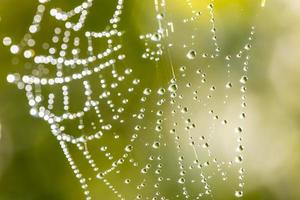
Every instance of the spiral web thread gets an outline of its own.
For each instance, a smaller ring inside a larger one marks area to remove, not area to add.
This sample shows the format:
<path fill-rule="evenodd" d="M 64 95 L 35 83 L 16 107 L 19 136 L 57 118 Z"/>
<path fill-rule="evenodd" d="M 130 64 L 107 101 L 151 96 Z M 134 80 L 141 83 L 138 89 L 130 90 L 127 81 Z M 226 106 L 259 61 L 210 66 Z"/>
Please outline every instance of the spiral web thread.
<path fill-rule="evenodd" d="M 223 56 L 218 40 L 214 12 L 214 4 L 213 0 L 201 11 L 197 10 L 191 0 L 179 1 L 190 10 L 190 15 L 180 20 L 172 19 L 167 0 L 154 0 L 153 4 L 156 15 L 157 28 L 154 32 L 141 35 L 139 39 L 144 43 L 145 50 L 142 56 L 158 68 L 167 65 L 170 73 L 170 80 L 165 85 L 158 75 L 154 81 L 163 83 L 158 87 L 143 87 L 142 80 L 138 79 L 126 62 L 126 54 L 123 48 L 122 39 L 124 32 L 119 27 L 125 0 L 119 0 L 114 13 L 106 29 L 100 32 L 84 31 L 86 19 L 93 5 L 93 0 L 86 0 L 70 11 L 65 11 L 59 8 L 49 8 L 50 0 L 40 0 L 35 15 L 27 33 L 19 44 L 13 44 L 9 36 L 3 39 L 4 46 L 9 46 L 12 54 L 21 55 L 35 67 L 30 75 L 10 74 L 6 77 L 9 83 L 14 83 L 26 93 L 31 115 L 47 122 L 60 145 L 82 189 L 87 200 L 101 198 L 91 192 L 90 187 L 95 181 L 105 186 L 116 199 L 189 199 L 214 198 L 214 184 L 223 184 L 234 183 L 233 196 L 243 197 L 244 180 L 243 155 L 243 122 L 245 118 L 247 73 L 250 58 L 249 53 L 254 35 L 254 27 L 251 28 L 248 40 L 245 46 L 235 54 Z M 50 43 L 42 43 L 45 54 L 38 54 L 35 48 L 35 36 L 40 30 L 44 15 L 48 14 L 64 26 L 54 28 L 54 32 Z M 208 17 L 210 26 L 211 50 L 205 50 L 197 47 L 197 40 L 202 31 L 197 24 L 204 16 Z M 229 160 L 220 160 L 214 147 L 221 142 L 220 132 L 230 138 L 234 152 Z M 233 104 L 237 108 L 238 119 L 225 113 L 224 109 L 232 105 L 231 101 L 238 92 L 240 99 Z M 187 39 L 177 43 L 177 26 L 188 27 Z M 71 103 L 77 100 L 70 96 L 75 90 L 83 101 L 80 109 L 74 110 Z M 99 40 L 104 40 L 106 48 L 99 54 L 93 44 Z M 176 48 L 181 50 L 182 59 L 174 64 L 174 52 Z M 88 166 L 84 168 L 76 160 L 79 155 Z M 232 76 L 232 67 L 239 67 L 238 76 Z M 218 68 L 218 73 L 222 73 L 222 79 L 215 76 L 214 68 Z M 72 22 L 73 16 L 78 16 L 78 22 Z M 83 32 L 85 36 L 79 37 L 75 35 L 79 32 Z M 144 151 L 142 157 L 138 151 Z M 90 172 L 84 172 L 88 167 Z M 135 104 L 134 109 L 129 105 Z M 60 111 L 57 106 L 63 107 Z M 82 56 L 83 51 L 86 55 Z"/>

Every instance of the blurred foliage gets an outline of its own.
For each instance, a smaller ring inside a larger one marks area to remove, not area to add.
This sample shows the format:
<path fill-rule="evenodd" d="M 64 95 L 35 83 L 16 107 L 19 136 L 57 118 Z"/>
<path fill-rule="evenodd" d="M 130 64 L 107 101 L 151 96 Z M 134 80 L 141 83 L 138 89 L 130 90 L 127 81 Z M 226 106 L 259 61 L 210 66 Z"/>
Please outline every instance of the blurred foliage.
<path fill-rule="evenodd" d="M 299 171 L 300 163 L 299 155 L 300 149 L 299 143 L 300 139 L 300 105 L 298 96 L 300 83 L 300 62 L 298 58 L 300 51 L 300 3 L 296 0 L 279 0 L 267 1 L 265 9 L 260 7 L 260 1 L 247 0 L 237 1 L 216 1 L 216 21 L 219 32 L 219 37 L 225 54 L 235 52 L 242 46 L 249 33 L 249 27 L 255 24 L 257 33 L 252 52 L 249 74 L 250 79 L 248 93 L 249 105 L 245 139 L 247 148 L 245 163 L 246 173 L 246 186 L 244 199 L 279 199 L 286 200 L 300 199 L 300 175 Z M 0 200 L 20 200 L 51 199 L 60 200 L 79 199 L 83 198 L 81 191 L 55 138 L 51 135 L 47 124 L 36 119 L 29 117 L 25 95 L 17 90 L 14 86 L 6 83 L 6 75 L 11 72 L 23 70 L 24 63 L 20 62 L 13 65 L 14 61 L 7 48 L 1 46 L 0 51 L 0 121 L 1 125 L 0 146 Z M 131 47 L 126 49 L 137 76 L 143 76 L 145 85 L 157 85 L 162 84 L 153 80 L 157 69 L 162 80 L 168 79 L 171 72 L 167 69 L 159 69 L 144 60 L 140 56 L 144 47 L 141 41 L 137 39 L 140 34 L 150 32 L 155 24 L 152 1 L 127 0 L 125 4 L 125 11 L 122 22 L 122 28 L 126 33 L 125 46 Z M 23 36 L 34 15 L 37 0 L 0 0 L 0 39 L 9 34 L 16 42 Z M 87 26 L 94 28 L 103 27 L 110 17 L 116 2 L 112 0 L 97 0 Z M 53 0 L 53 3 L 65 8 L 71 8 L 80 2 L 79 0 Z M 174 4 L 174 9 L 178 11 L 174 17 L 181 17 L 187 11 L 178 4 Z M 230 199 L 225 186 L 220 199 Z M 110 195 L 106 197 L 105 191 L 99 191 L 103 199 L 111 199 Z M 199 1 L 196 5 L 200 7 L 206 4 Z M 46 38 L 46 34 L 40 36 L 42 40 Z M 207 41 L 203 40 L 203 45 L 208 46 Z M 223 76 L 216 72 L 215 76 Z M 49 27 L 56 26 L 50 23 Z"/>

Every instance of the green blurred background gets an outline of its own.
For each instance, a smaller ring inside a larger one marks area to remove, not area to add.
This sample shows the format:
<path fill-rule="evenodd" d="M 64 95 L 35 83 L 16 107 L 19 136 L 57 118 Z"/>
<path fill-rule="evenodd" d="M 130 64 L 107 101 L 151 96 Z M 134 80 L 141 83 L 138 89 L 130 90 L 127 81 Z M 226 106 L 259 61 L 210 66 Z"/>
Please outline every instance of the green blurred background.
<path fill-rule="evenodd" d="M 300 155 L 300 105 L 299 100 L 300 76 L 300 3 L 296 0 L 267 0 L 265 8 L 260 7 L 260 1 L 246 0 L 216 1 L 216 11 L 217 27 L 220 27 L 220 40 L 226 52 L 233 52 L 239 45 L 243 44 L 251 26 L 256 25 L 256 34 L 251 55 L 252 59 L 249 67 L 248 112 L 245 140 L 247 150 L 245 155 L 246 185 L 244 199 L 288 199 L 295 200 L 300 199 Z M 6 83 L 6 75 L 10 72 L 14 72 L 21 64 L 12 65 L 13 59 L 7 48 L 1 46 L 0 51 L 0 124 L 1 128 L 0 137 L 0 200 L 18 200 L 55 199 L 59 200 L 82 199 L 81 191 L 55 139 L 50 133 L 48 126 L 40 121 L 29 116 L 28 109 L 24 93 L 17 90 L 15 86 Z M 153 20 L 153 5 L 153 1 L 127 0 L 125 4 L 125 9 L 122 26 L 129 35 L 125 43 L 130 46 L 131 63 L 135 63 L 133 69 L 139 73 L 151 73 L 154 69 L 151 65 L 140 58 L 141 52 L 135 49 L 143 48 L 143 44 L 137 39 L 139 35 L 150 31 L 155 24 Z M 0 0 L 0 39 L 8 35 L 17 41 L 23 36 L 34 14 L 37 4 L 36 0 Z M 98 24 L 104 24 L 110 16 L 116 1 L 110 0 L 96 0 L 94 14 L 89 25 Z M 72 7 L 82 1 L 76 0 L 61 0 L 53 2 L 61 7 Z M 185 12 L 178 3 L 178 16 Z M 145 82 L 151 84 L 151 75 L 145 77 Z M 103 194 L 103 199 L 111 199 Z M 224 196 L 224 200 L 232 198 Z"/>

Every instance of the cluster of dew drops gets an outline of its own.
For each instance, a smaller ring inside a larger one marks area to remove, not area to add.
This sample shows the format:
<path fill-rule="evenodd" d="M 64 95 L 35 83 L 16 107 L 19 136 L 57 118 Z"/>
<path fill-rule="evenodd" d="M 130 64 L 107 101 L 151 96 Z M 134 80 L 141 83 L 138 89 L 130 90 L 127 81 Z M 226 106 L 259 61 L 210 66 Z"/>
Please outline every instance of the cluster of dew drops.
<path fill-rule="evenodd" d="M 163 28 L 162 22 L 166 15 L 165 13 L 160 13 L 160 9 L 156 8 L 157 14 L 157 18 L 159 26 L 157 31 L 153 33 L 149 33 L 145 35 L 141 35 L 140 39 L 145 40 L 145 45 L 146 49 L 143 58 L 149 59 L 158 62 L 160 58 L 166 51 L 162 44 L 162 40 L 164 37 L 168 37 L 169 33 L 174 31 L 173 22 L 166 22 L 165 24 L 170 27 Z M 243 49 L 236 54 L 236 58 L 241 59 L 245 56 L 245 60 L 242 65 L 243 73 L 240 79 L 240 90 L 242 94 L 241 99 L 241 104 L 242 108 L 246 108 L 246 86 L 248 79 L 247 75 L 250 56 L 246 54 L 251 48 L 251 44 L 256 29 L 252 27 L 248 41 L 249 43 L 245 45 Z M 208 6 L 209 12 L 211 17 L 210 20 L 212 26 L 211 30 L 213 43 L 215 47 L 215 54 L 210 55 L 206 53 L 202 53 L 202 58 L 214 58 L 219 56 L 220 48 L 218 44 L 215 24 L 214 9 L 213 1 Z M 238 154 L 235 158 L 235 162 L 239 164 L 243 163 L 243 157 L 242 153 L 244 149 L 242 138 L 243 128 L 241 127 L 236 127 L 235 132 L 239 134 L 237 150 Z M 243 197 L 244 177 L 245 168 L 239 167 L 239 190 L 236 190 L 235 195 L 237 197 Z M 178 86 L 175 76 L 171 81 L 168 89 L 173 99 L 179 98 L 183 98 L 182 95 L 177 95 Z M 198 54 L 196 49 L 191 46 L 184 45 L 184 48 L 189 48 L 186 54 L 186 58 L 189 60 L 193 60 L 197 58 Z M 200 17 L 202 13 L 198 11 L 193 11 L 193 17 L 184 19 L 182 23 L 188 23 L 196 20 Z M 230 71 L 232 56 L 228 55 L 223 62 L 227 63 L 228 70 L 227 71 L 228 75 L 226 76 L 230 77 Z M 205 73 L 201 69 L 197 70 L 197 74 L 200 74 L 202 78 L 201 82 L 206 83 L 207 78 Z M 225 84 L 225 88 L 229 90 L 233 87 L 233 83 L 228 78 L 228 82 Z M 156 7 L 165 7 L 165 1 L 156 1 Z M 182 114 L 188 112 L 188 108 L 180 106 Z M 182 177 L 177 181 L 181 184 L 185 183 L 185 178 Z M 240 115 L 241 120 L 247 116 L 244 111 Z M 190 0 L 186 0 L 187 4 L 192 8 L 193 8 L 192 4 Z M 216 88 L 213 84 L 209 89 L 215 92 Z M 179 70 L 183 72 L 186 68 L 185 66 L 181 66 Z M 166 48 L 172 47 L 173 43 L 168 43 Z M 227 125 L 228 120 L 224 119 L 222 123 Z M 216 113 L 213 118 L 215 119 L 219 119 L 219 117 Z M 151 49 L 150 45 L 151 41 L 155 44 Z M 185 87 L 190 87 L 192 83 L 187 83 Z M 206 186 L 206 192 L 210 192 L 207 184 Z M 171 104 L 175 104 L 175 100 L 171 100 Z M 209 113 L 214 114 L 214 110 L 210 110 Z M 192 137 L 190 137 L 192 145 L 194 143 Z M 204 146 L 209 147 L 209 143 L 205 143 Z M 194 95 L 198 93 L 198 91 L 193 91 Z M 191 122 L 191 119 L 187 119 L 186 122 Z M 212 96 L 208 94 L 207 98 L 211 98 Z M 197 95 L 193 99 L 198 100 Z M 193 123 L 191 127 L 196 127 Z M 171 132 L 175 133 L 175 128 Z M 232 165 L 231 160 L 228 165 Z M 192 39 L 196 38 L 193 34 Z M 228 98 L 227 94 L 224 98 Z M 186 129 L 190 129 L 189 125 Z M 177 135 L 174 139 L 178 139 Z M 226 103 L 227 99 L 223 102 Z M 175 114 L 175 111 L 171 112 Z"/>
<path fill-rule="evenodd" d="M 14 44 L 11 38 L 7 36 L 3 38 L 3 45 L 9 47 L 11 54 L 16 55 L 22 53 L 25 59 L 33 59 L 36 64 L 53 64 L 57 66 L 56 79 L 38 78 L 39 73 L 33 70 L 32 75 L 22 76 L 16 73 L 7 75 L 7 82 L 16 83 L 19 89 L 25 89 L 28 100 L 31 115 L 40 117 L 49 123 L 52 132 L 58 139 L 65 155 L 76 177 L 78 178 L 87 200 L 92 199 L 88 186 L 88 182 L 75 163 L 68 149 L 68 143 L 74 143 L 85 157 L 93 169 L 97 173 L 96 178 L 101 179 L 113 193 L 120 199 L 125 199 L 123 194 L 116 189 L 113 184 L 105 177 L 124 163 L 134 149 L 134 141 L 140 136 L 136 133 L 144 128 L 137 122 L 129 143 L 125 147 L 123 155 L 107 170 L 100 172 L 90 153 L 85 146 L 87 142 L 101 138 L 103 134 L 100 130 L 91 136 L 76 138 L 64 133 L 64 128 L 58 125 L 60 121 L 77 118 L 81 119 L 88 111 L 94 109 L 100 121 L 103 120 L 100 112 L 99 103 L 91 97 L 93 93 L 89 81 L 84 79 L 94 73 L 98 73 L 107 68 L 115 66 L 116 62 L 125 60 L 125 54 L 120 54 L 116 59 L 112 59 L 92 69 L 85 69 L 80 73 L 65 77 L 63 75 L 63 67 L 75 65 L 85 65 L 109 56 L 113 52 L 118 52 L 122 47 L 121 43 L 113 46 L 111 36 L 121 37 L 122 33 L 117 28 L 123 6 L 123 0 L 119 0 L 114 16 L 110 21 L 113 30 L 109 32 L 86 32 L 85 35 L 89 41 L 93 38 L 108 38 L 109 48 L 103 54 L 92 55 L 93 47 L 90 43 L 88 49 L 91 54 L 87 59 L 73 59 L 67 60 L 65 56 L 71 30 L 76 31 L 82 28 L 90 7 L 92 6 L 93 0 L 87 0 L 69 12 L 64 12 L 58 9 L 51 9 L 49 14 L 58 20 L 65 21 L 66 32 L 56 27 L 51 43 L 57 44 L 61 33 L 64 32 L 62 49 L 59 53 L 60 57 L 56 59 L 52 56 L 57 53 L 57 49 L 45 43 L 41 46 L 49 51 L 50 56 L 46 57 L 36 56 L 34 34 L 38 32 L 46 8 L 45 4 L 50 0 L 39 0 L 40 4 L 27 33 L 20 44 Z M 162 0 L 154 0 L 157 14 L 156 18 L 159 25 L 156 32 L 141 35 L 140 39 L 145 41 L 145 52 L 141 57 L 158 62 L 165 53 L 167 49 L 174 45 L 170 43 L 165 47 L 161 41 L 175 30 L 172 22 L 162 23 L 166 16 L 164 9 L 166 2 Z M 36 97 L 33 85 L 55 85 L 63 83 L 62 90 L 64 98 L 64 108 L 65 114 L 61 116 L 55 116 L 52 112 L 55 98 L 54 94 L 48 94 L 48 108 L 38 107 L 44 98 L 40 91 Z M 74 114 L 69 113 L 68 83 L 82 78 L 87 102 L 82 111 Z M 184 98 L 176 92 L 181 86 L 174 77 L 167 88 L 159 88 L 156 92 L 160 97 L 170 93 L 170 103 L 174 108 L 171 115 L 175 115 L 177 107 L 183 115 L 189 112 L 189 107 L 177 105 L 175 101 Z M 174 135 L 178 156 L 179 177 L 177 181 L 182 187 L 185 198 L 190 198 L 189 194 L 185 185 L 186 181 L 183 161 L 184 157 L 180 147 L 180 139 L 176 132 L 176 121 L 173 128 L 169 132 Z M 162 141 L 162 122 L 164 118 L 164 111 L 159 109 L 155 112 L 156 118 L 155 131 L 159 132 L 158 137 L 149 144 L 152 148 L 158 150 L 164 145 Z M 212 39 L 215 46 L 215 54 L 211 55 L 203 53 L 202 58 L 216 57 L 220 51 L 217 41 L 212 2 L 208 7 L 211 15 L 212 33 Z M 247 56 L 243 66 L 244 75 L 240 79 L 242 93 L 246 93 L 247 76 L 249 56 Z M 117 111 L 119 114 L 114 115 L 112 120 L 117 120 L 121 123 L 125 123 L 120 114 L 125 112 L 123 106 L 115 110 L 116 105 L 108 100 L 107 105 L 112 108 L 113 112 Z M 158 177 L 155 188 L 159 188 L 159 184 L 163 178 L 159 176 L 163 167 L 162 156 L 158 154 L 157 158 L 151 157 L 150 160 L 158 159 L 159 163 L 155 173 Z M 192 45 L 184 47 L 189 49 L 186 54 L 187 60 L 194 60 L 199 56 L 196 49 Z M 243 184 L 244 168 L 239 168 L 240 189 L 235 192 L 236 197 L 243 197 Z M 242 163 L 243 159 L 242 152 L 244 148 L 241 135 L 237 145 L 240 153 L 235 159 L 235 163 Z M 201 181 L 204 187 L 206 195 L 210 195 L 212 191 L 205 175 L 201 173 Z M 193 10 L 193 17 L 182 20 L 184 24 L 201 18 L 201 12 Z M 140 103 L 146 102 L 148 96 L 154 93 L 150 88 L 145 88 Z M 139 113 L 132 116 L 142 121 L 146 110 L 142 104 Z M 140 83 L 140 79 L 134 79 L 129 87 L 128 92 L 133 94 L 134 88 Z M 76 56 L 80 48 L 80 37 L 74 41 L 75 49 L 71 53 Z M 72 24 L 68 19 L 78 13 L 81 13 L 78 24 Z M 251 49 L 251 45 L 247 44 L 235 57 L 242 58 L 243 54 Z M 112 69 L 112 74 L 117 81 L 121 82 L 126 78 Z M 206 83 L 207 79 L 206 75 L 200 68 L 195 71 L 201 76 L 201 82 Z M 103 145 L 100 149 L 109 160 L 114 159 Z M 196 159 L 194 164 L 200 168 L 209 166 L 210 162 L 200 163 Z M 147 163 L 140 171 L 146 175 L 152 166 Z M 188 125 L 187 131 L 196 126 L 188 117 L 185 121 Z M 100 95 L 99 99 L 106 99 L 111 95 L 109 90 Z M 160 98 L 157 102 L 158 107 L 165 104 L 166 98 Z M 102 130 L 110 130 L 113 126 L 109 123 L 102 126 Z M 225 84 L 225 89 L 231 89 L 234 84 L 229 81 Z M 130 76 L 132 69 L 128 67 L 124 72 L 125 76 Z M 242 107 L 246 107 L 246 96 L 242 95 Z M 101 79 L 101 85 L 103 89 L 107 88 L 105 80 Z M 208 112 L 213 115 L 214 120 L 220 117 L 211 110 Z M 244 131 L 241 126 L 234 130 L 240 134 Z M 84 124 L 81 120 L 77 129 L 83 129 Z M 189 140 L 192 146 L 196 143 L 190 135 Z M 135 166 L 139 166 L 133 158 L 129 161 Z M 130 184 L 132 179 L 126 178 L 123 183 Z M 124 98 L 121 100 L 124 105 L 128 104 L 128 99 Z M 210 142 L 204 142 L 203 147 L 208 149 Z M 138 190 L 146 186 L 143 181 L 138 187 Z M 117 88 L 119 83 L 111 84 L 112 89 Z M 247 116 L 243 111 L 240 116 L 243 120 Z M 253 39 L 254 31 L 253 27 L 249 41 Z M 225 61 L 231 61 L 231 56 L 226 56 Z M 186 67 L 181 66 L 179 71 L 184 72 Z M 143 199 L 142 195 L 138 194 L 136 199 Z M 211 85 L 210 90 L 215 91 L 215 86 Z M 189 88 L 192 83 L 188 83 L 184 86 Z M 47 69 L 42 69 L 44 74 L 47 74 Z M 222 123 L 227 124 L 227 120 L 223 119 Z M 191 0 L 185 1 L 191 6 Z M 151 41 L 155 44 L 152 50 Z M 159 196 L 159 189 L 157 189 L 157 196 Z M 198 100 L 197 95 L 193 100 Z M 204 194 L 199 194 L 198 199 Z M 118 97 L 123 95 L 119 92 Z M 197 91 L 192 91 L 196 95 Z M 96 130 L 96 125 L 92 124 Z"/>

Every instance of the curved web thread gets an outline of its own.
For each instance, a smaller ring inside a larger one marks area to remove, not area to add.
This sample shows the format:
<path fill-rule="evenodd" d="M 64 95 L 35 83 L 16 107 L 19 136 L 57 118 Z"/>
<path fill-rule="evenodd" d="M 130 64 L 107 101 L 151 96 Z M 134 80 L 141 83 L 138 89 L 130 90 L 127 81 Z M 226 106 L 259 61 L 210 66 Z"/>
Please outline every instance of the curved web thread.
<path fill-rule="evenodd" d="M 206 196 L 214 198 L 214 185 L 219 179 L 223 184 L 231 181 L 235 184 L 234 193 L 237 198 L 243 195 L 244 182 L 243 153 L 242 121 L 245 117 L 247 72 L 250 58 L 248 54 L 254 34 L 253 26 L 246 46 L 233 56 L 229 55 L 223 56 L 218 42 L 214 11 L 214 1 L 211 1 L 203 11 L 197 11 L 190 0 L 182 1 L 191 11 L 191 15 L 181 20 L 173 20 L 171 15 L 172 11 L 167 8 L 168 2 L 164 0 L 154 0 L 154 8 L 156 13 L 157 29 L 154 33 L 148 33 L 139 37 L 145 42 L 145 52 L 142 57 L 153 61 L 158 68 L 163 65 L 170 66 L 170 80 L 167 84 L 157 78 L 162 84 L 158 87 L 140 88 L 141 80 L 135 77 L 131 68 L 126 65 L 122 42 L 123 32 L 118 29 L 121 18 L 124 4 L 123 0 L 119 0 L 112 18 L 104 31 L 96 32 L 84 30 L 85 21 L 93 5 L 93 0 L 88 0 L 68 12 L 58 8 L 47 8 L 48 0 L 40 0 L 40 4 L 28 33 L 19 44 L 12 44 L 6 36 L 5 42 L 10 48 L 12 54 L 22 54 L 39 68 L 28 75 L 10 74 L 7 78 L 9 82 L 16 83 L 26 94 L 30 108 L 30 114 L 48 122 L 52 133 L 57 139 L 87 199 L 93 199 L 88 185 L 100 182 L 117 198 L 124 199 L 200 199 Z M 34 36 L 39 32 L 46 10 L 56 20 L 62 22 L 64 28 L 56 27 L 52 39 L 52 44 L 43 44 L 46 54 L 37 54 L 33 48 Z M 232 133 L 235 144 L 234 156 L 226 160 L 219 159 L 218 152 L 213 146 L 218 144 L 219 131 Z M 201 49 L 197 44 L 197 38 L 200 34 L 199 26 L 192 26 L 208 14 L 211 31 L 212 50 Z M 227 116 L 223 109 L 230 106 L 231 95 L 235 94 L 236 90 L 240 91 L 240 103 L 243 107 L 238 111 L 240 116 L 239 120 Z M 186 27 L 190 36 L 177 42 L 177 27 Z M 73 103 L 80 108 L 74 111 L 71 104 L 75 101 L 71 94 L 77 93 L 79 89 L 84 91 L 80 93 L 81 103 Z M 104 40 L 105 50 L 96 54 L 94 43 L 99 40 Z M 240 67 L 238 82 L 231 74 L 232 65 Z M 181 49 L 182 58 L 174 64 L 174 51 Z M 53 77 L 44 77 L 43 69 L 47 67 L 55 73 Z M 226 74 L 221 81 L 213 74 L 217 65 L 220 74 Z M 230 175 L 232 169 L 237 170 L 237 176 Z M 146 149 L 142 156 L 138 153 L 139 149 Z M 78 21 L 72 22 L 73 16 L 79 16 Z M 136 104 L 135 108 L 131 108 L 129 104 Z M 167 192 L 171 188 L 178 192 Z M 82 50 L 88 53 L 82 56 Z M 76 36 L 82 31 L 84 35 Z M 176 170 L 168 170 L 176 166 Z M 201 122 L 203 115 L 206 120 Z M 130 168 L 130 174 L 126 173 Z"/>
<path fill-rule="evenodd" d="M 197 69 L 196 73 L 200 75 L 202 78 L 201 82 L 205 85 L 203 89 L 207 89 L 209 91 L 207 95 L 207 100 L 204 99 L 204 103 L 200 100 L 198 95 L 200 87 L 193 91 L 194 99 L 198 103 L 203 106 L 209 115 L 212 115 L 212 121 L 208 131 L 209 132 L 208 137 L 202 136 L 200 137 L 203 142 L 202 146 L 207 149 L 208 159 L 202 163 L 199 163 L 199 156 L 196 147 L 198 142 L 194 138 L 191 133 L 191 129 L 195 128 L 196 124 L 192 120 L 192 113 L 189 113 L 189 106 L 179 103 L 175 103 L 184 100 L 184 95 L 180 94 L 172 63 L 172 60 L 170 62 L 173 78 L 170 83 L 169 90 L 171 93 L 172 100 L 169 102 L 173 105 L 172 116 L 177 112 L 185 114 L 179 114 L 178 119 L 187 123 L 182 125 L 187 133 L 188 139 L 192 147 L 192 152 L 196 158 L 193 162 L 195 166 L 190 165 L 189 168 L 197 167 L 201 169 L 211 165 L 215 165 L 216 169 L 220 174 L 223 180 L 227 180 L 227 175 L 224 171 L 222 165 L 226 165 L 230 168 L 236 163 L 238 164 L 242 162 L 243 157 L 241 152 L 244 150 L 241 133 L 243 131 L 241 127 L 236 127 L 235 132 L 239 134 L 237 137 L 238 142 L 237 147 L 238 155 L 236 156 L 234 161 L 230 161 L 227 163 L 218 161 L 209 148 L 210 144 L 210 139 L 216 130 L 216 124 L 215 120 L 219 120 L 220 116 L 213 109 L 213 105 L 216 88 L 209 80 L 207 74 L 208 69 Z M 165 24 L 172 25 L 170 30 L 172 31 L 174 24 L 169 22 L 165 17 L 164 13 L 160 13 L 158 7 L 161 6 L 163 11 L 165 10 L 165 1 L 155 1 L 159 27 L 156 33 L 149 34 L 140 38 L 142 39 L 146 39 L 146 52 L 142 57 L 157 61 L 161 58 L 155 56 L 163 54 L 161 46 L 164 41 L 158 43 L 156 46 L 159 50 L 157 51 L 148 49 L 150 39 L 155 42 L 169 37 L 168 28 L 162 28 L 163 20 L 165 20 Z M 249 55 L 244 56 L 248 50 L 250 50 L 254 32 L 253 26 L 249 39 L 249 43 L 245 45 L 244 49 L 237 53 L 236 57 L 240 59 L 244 58 L 242 75 L 240 80 L 242 96 L 241 95 L 242 107 L 246 107 L 244 94 L 246 90 L 247 75 Z M 212 1 L 208 5 L 208 12 L 210 17 L 212 38 L 215 53 L 202 53 L 202 58 L 209 59 L 207 58 L 214 59 L 219 56 L 220 48 L 217 39 L 214 12 L 214 2 Z M 186 199 L 191 197 L 190 196 L 184 185 L 186 179 L 184 178 L 186 173 L 182 160 L 185 158 L 181 152 L 180 144 L 177 140 L 181 137 L 176 134 L 178 123 L 175 119 L 174 122 L 174 129 L 171 129 L 171 133 L 174 134 L 179 156 L 180 173 L 181 177 L 177 181 L 183 185 L 182 189 Z M 190 60 L 194 60 L 198 54 L 194 46 L 197 33 L 197 28 L 194 28 L 190 44 L 184 43 L 183 47 L 187 49 L 186 57 Z M 198 20 L 203 12 L 193 10 L 193 5 L 191 1 L 186 1 L 187 5 L 192 9 L 192 17 L 184 19 L 182 23 L 189 23 Z M 230 55 L 227 55 L 224 60 L 226 64 L 227 82 L 225 86 L 226 89 L 232 89 L 232 84 L 230 81 L 231 66 L 230 62 L 232 59 Z M 243 194 L 243 185 L 244 170 L 241 166 L 239 169 L 238 182 L 239 189 L 235 191 L 235 195 L 240 198 Z M 200 169 L 201 181 L 204 184 L 205 192 L 200 194 L 197 198 L 203 196 L 204 194 L 211 195 L 211 189 L 206 180 L 212 176 L 204 176 Z M 186 66 L 180 66 L 179 71 L 184 72 L 183 77 L 186 77 Z M 224 100 L 225 107 L 230 96 L 225 91 Z M 185 82 L 187 88 L 192 88 L 192 84 L 188 79 L 182 82 Z M 225 125 L 228 124 L 228 120 L 224 119 L 220 122 Z M 170 60 L 169 49 L 166 49 L 165 51 L 169 60 Z M 168 43 L 167 48 L 175 46 L 173 43 Z M 241 119 L 245 119 L 245 113 L 241 112 Z M 184 92 L 188 91 L 190 89 L 185 89 Z M 207 67 L 212 68 L 209 64 Z"/>

